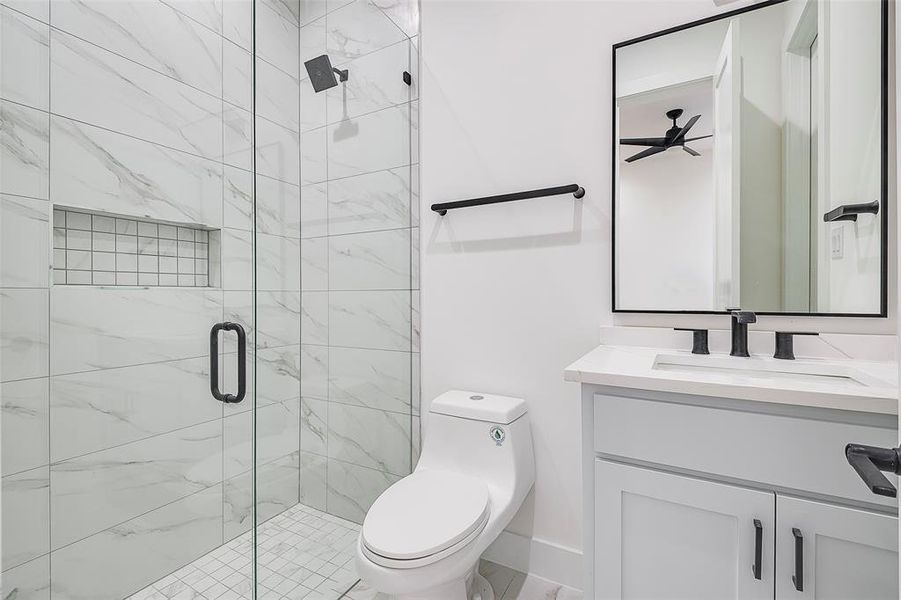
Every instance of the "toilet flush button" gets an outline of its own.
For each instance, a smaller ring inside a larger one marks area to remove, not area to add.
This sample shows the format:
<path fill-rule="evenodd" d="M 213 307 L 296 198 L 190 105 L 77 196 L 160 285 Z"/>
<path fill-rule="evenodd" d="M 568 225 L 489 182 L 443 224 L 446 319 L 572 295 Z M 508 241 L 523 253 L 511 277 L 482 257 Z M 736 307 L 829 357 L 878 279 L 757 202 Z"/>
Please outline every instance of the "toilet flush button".
<path fill-rule="evenodd" d="M 479 401 L 484 399 L 484 396 L 480 395 L 473 395 L 469 397 L 469 399 L 475 401 Z"/>

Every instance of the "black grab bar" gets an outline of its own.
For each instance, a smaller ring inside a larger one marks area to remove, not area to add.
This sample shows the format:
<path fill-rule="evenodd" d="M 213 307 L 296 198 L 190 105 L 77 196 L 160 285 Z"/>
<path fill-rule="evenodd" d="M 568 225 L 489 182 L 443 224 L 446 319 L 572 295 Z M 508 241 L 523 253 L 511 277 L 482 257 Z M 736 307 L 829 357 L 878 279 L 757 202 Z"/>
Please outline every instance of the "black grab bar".
<path fill-rule="evenodd" d="M 431 209 L 444 217 L 448 210 L 528 199 L 572 193 L 575 198 L 580 199 L 585 195 L 585 190 L 577 184 L 567 185 L 506 194 L 463 200 L 432 204 Z"/>

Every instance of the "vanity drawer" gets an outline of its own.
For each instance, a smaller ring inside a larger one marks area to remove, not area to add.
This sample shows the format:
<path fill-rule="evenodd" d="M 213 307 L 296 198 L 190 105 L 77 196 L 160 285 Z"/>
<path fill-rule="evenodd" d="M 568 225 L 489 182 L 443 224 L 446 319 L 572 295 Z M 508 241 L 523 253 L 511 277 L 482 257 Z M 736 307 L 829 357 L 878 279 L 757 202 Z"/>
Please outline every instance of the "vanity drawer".
<path fill-rule="evenodd" d="M 792 490 L 895 507 L 896 500 L 872 494 L 846 461 L 843 448 L 850 442 L 890 448 L 897 444 L 896 428 L 856 424 L 706 406 L 596 394 L 595 399 L 595 450 L 601 453 L 719 476 L 763 484 L 782 490 Z M 894 485 L 898 477 L 888 475 Z"/>

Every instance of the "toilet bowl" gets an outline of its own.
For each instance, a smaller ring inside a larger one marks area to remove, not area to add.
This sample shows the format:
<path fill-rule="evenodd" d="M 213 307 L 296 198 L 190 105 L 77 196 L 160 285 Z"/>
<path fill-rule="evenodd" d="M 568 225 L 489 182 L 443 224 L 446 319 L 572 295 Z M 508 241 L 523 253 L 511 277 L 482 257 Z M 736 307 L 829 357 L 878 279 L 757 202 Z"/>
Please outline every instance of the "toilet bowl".
<path fill-rule="evenodd" d="M 399 600 L 495 600 L 490 585 L 477 573 L 480 556 L 512 519 L 534 483 L 534 457 L 527 408 L 523 399 L 456 390 L 444 393 L 432 401 L 421 456 L 413 473 L 391 486 L 375 501 L 365 517 L 358 543 L 356 561 L 359 576 L 375 591 L 393 595 Z"/>

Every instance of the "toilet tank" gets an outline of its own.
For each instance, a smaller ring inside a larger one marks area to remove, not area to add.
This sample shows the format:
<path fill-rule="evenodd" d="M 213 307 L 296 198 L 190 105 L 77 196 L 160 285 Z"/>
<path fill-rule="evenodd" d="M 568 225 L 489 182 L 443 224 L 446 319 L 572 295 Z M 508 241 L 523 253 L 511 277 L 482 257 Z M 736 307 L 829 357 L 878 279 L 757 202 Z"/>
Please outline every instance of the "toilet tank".
<path fill-rule="evenodd" d="M 451 390 L 435 398 L 430 407 L 420 460 L 416 469 L 434 468 L 447 469 L 482 478 L 489 487 L 496 487 L 515 496 L 524 496 L 534 483 L 534 457 L 527 405 L 523 399 L 486 393 L 457 390 Z"/>

